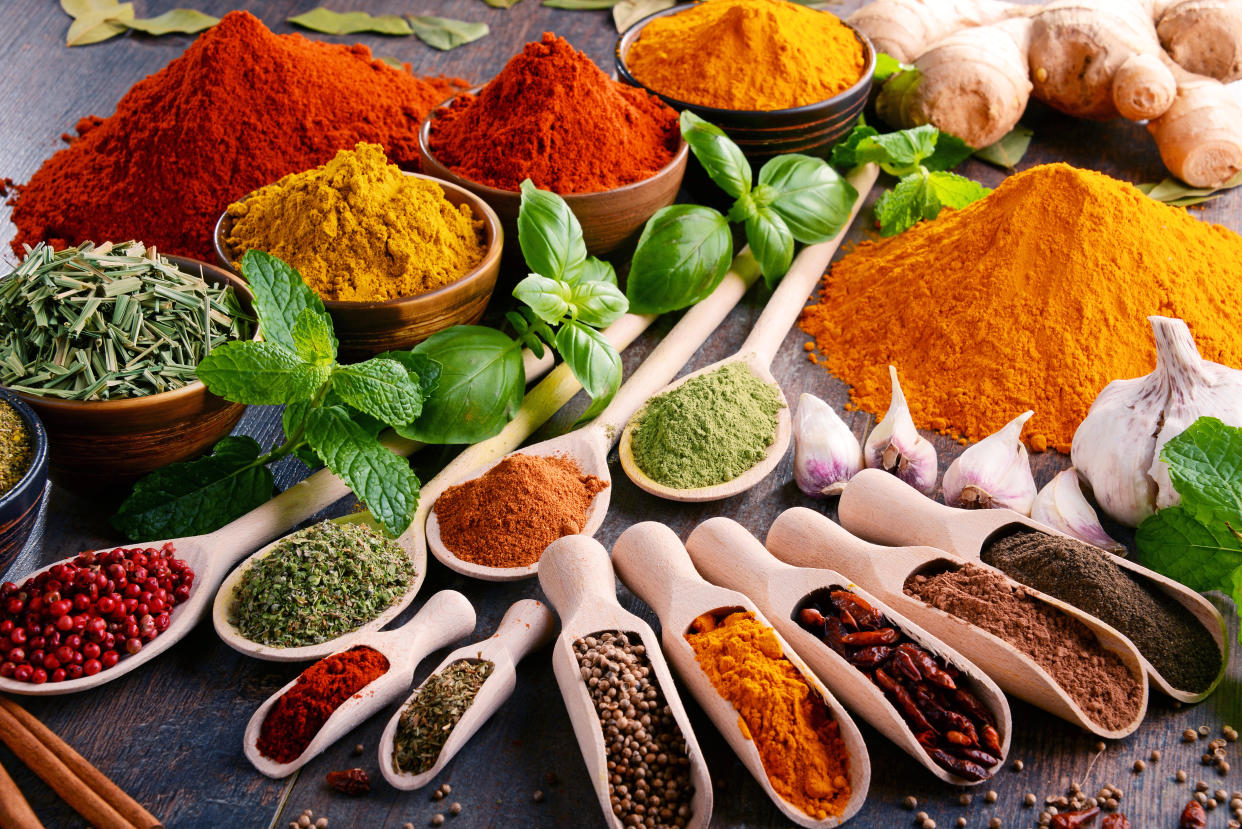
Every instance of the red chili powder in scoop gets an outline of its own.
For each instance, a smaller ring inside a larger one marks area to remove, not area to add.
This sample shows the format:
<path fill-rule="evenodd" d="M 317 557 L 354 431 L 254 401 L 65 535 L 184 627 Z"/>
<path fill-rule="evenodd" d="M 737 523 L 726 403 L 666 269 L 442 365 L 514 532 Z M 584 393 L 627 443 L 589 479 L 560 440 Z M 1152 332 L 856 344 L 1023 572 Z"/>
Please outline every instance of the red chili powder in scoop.
<path fill-rule="evenodd" d="M 11 219 L 19 229 L 11 247 L 20 257 L 23 245 L 47 241 L 59 247 L 84 241 L 138 239 L 163 251 L 213 261 L 212 235 L 215 222 L 228 204 L 288 174 L 316 167 L 361 141 L 381 144 L 392 161 L 405 168 L 419 169 L 417 133 L 422 117 L 466 83 L 453 78 L 422 79 L 373 59 L 366 45 L 344 46 L 309 40 L 298 34 L 275 35 L 250 13 L 233 11 L 201 36 L 176 60 L 131 87 L 109 118 L 84 118 L 77 124 L 82 137 L 48 159 L 18 193 Z"/>

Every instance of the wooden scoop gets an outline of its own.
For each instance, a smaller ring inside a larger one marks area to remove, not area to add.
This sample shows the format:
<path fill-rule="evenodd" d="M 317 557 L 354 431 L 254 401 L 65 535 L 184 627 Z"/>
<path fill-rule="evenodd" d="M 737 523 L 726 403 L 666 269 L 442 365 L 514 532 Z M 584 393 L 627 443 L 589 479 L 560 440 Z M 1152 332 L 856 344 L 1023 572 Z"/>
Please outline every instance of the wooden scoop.
<path fill-rule="evenodd" d="M 793 649 L 776 633 L 785 655 L 826 705 L 835 720 L 849 756 L 850 798 L 842 815 L 818 821 L 775 792 L 754 742 L 739 728 L 739 715 L 732 702 L 720 696 L 698 663 L 695 652 L 684 636 L 695 619 L 704 613 L 735 607 L 750 611 L 761 624 L 773 625 L 745 594 L 707 583 L 697 572 L 685 548 L 670 527 L 656 522 L 643 522 L 630 527 L 618 538 L 613 551 L 614 563 L 625 584 L 653 609 L 661 621 L 663 649 L 684 683 L 770 799 L 787 818 L 802 827 L 830 827 L 839 825 L 861 809 L 867 794 L 871 772 L 868 752 L 854 721 Z"/>
<path fill-rule="evenodd" d="M 1142 696 L 1133 720 L 1118 730 L 1108 730 L 1091 719 L 1044 668 L 1010 643 L 974 625 L 905 594 L 902 587 L 909 576 L 936 562 L 957 566 L 967 562 L 959 556 L 929 547 L 881 547 L 853 536 L 823 514 L 797 506 L 782 513 L 771 526 L 765 545 L 775 556 L 792 565 L 806 567 L 828 567 L 847 576 L 892 608 L 941 640 L 952 643 L 956 650 L 981 668 L 1007 692 L 1102 737 L 1116 740 L 1133 732 L 1142 721 L 1146 708 L 1148 687 L 1141 659 L 1130 641 L 1099 620 L 1052 597 L 1024 587 L 1028 594 L 1078 619 L 1092 631 L 1101 647 L 1116 654 L 1141 686 Z"/>
<path fill-rule="evenodd" d="M 526 598 L 513 604 L 505 614 L 496 631 L 488 639 L 458 648 L 442 661 L 432 674 L 437 675 L 451 665 L 463 660 L 492 662 L 494 667 L 469 706 L 453 728 L 432 767 L 423 773 L 415 774 L 397 771 L 394 761 L 395 738 L 403 710 L 417 697 L 422 688 L 422 684 L 392 716 L 382 735 L 378 752 L 379 767 L 385 779 L 396 789 L 413 790 L 425 786 L 435 778 L 474 734 L 511 695 L 516 685 L 516 664 L 531 651 L 547 643 L 553 633 L 555 620 L 550 610 L 541 602 Z"/>
<path fill-rule="evenodd" d="M 382 653 L 390 663 L 388 670 L 345 701 L 333 712 L 302 753 L 290 763 L 280 763 L 263 755 L 257 747 L 261 727 L 269 711 L 279 698 L 298 682 L 296 677 L 265 701 L 251 718 L 244 733 L 244 754 L 256 769 L 268 777 L 283 778 L 293 773 L 377 711 L 399 698 L 409 688 L 419 662 L 432 652 L 470 633 L 475 626 L 475 611 L 467 598 L 457 591 L 445 590 L 432 596 L 414 618 L 394 631 L 357 633 L 342 642 L 337 653 L 362 644 Z"/>
<path fill-rule="evenodd" d="M 956 683 L 979 699 L 992 716 L 1001 739 L 1001 761 L 988 771 L 994 773 L 1002 766 L 1009 748 L 1012 726 L 1010 710 L 1001 690 L 977 667 L 947 645 L 834 570 L 793 567 L 778 560 L 738 522 L 718 516 L 699 525 L 688 537 L 686 547 L 697 570 L 712 583 L 747 594 L 802 658 L 845 704 L 942 780 L 956 786 L 976 785 L 989 778 L 974 780 L 953 773 L 936 763 L 886 695 L 859 669 L 795 621 L 794 614 L 802 600 L 815 591 L 829 588 L 850 590 L 883 614 L 889 623 L 932 654 L 937 655 L 962 672 Z"/>
<path fill-rule="evenodd" d="M 964 510 L 939 504 L 893 476 L 879 470 L 869 469 L 859 473 L 847 484 L 839 505 L 840 523 L 852 533 L 879 544 L 922 544 L 949 551 L 967 559 L 977 560 L 992 539 L 1004 536 L 1019 526 L 1051 535 L 1068 536 L 1009 509 Z M 1221 654 L 1221 670 L 1208 688 L 1197 694 L 1178 689 L 1140 653 L 1142 665 L 1156 688 L 1165 694 L 1184 703 L 1196 703 L 1209 696 L 1223 679 L 1228 661 L 1228 639 L 1222 614 L 1200 594 L 1181 584 L 1125 558 L 1100 550 L 1117 565 L 1151 587 L 1162 591 L 1188 610 L 1211 634 Z"/>
<path fill-rule="evenodd" d="M 583 680 L 573 647 L 575 640 L 601 632 L 616 631 L 627 633 L 644 645 L 653 675 L 685 740 L 690 761 L 690 778 L 694 787 L 688 829 L 702 829 L 709 826 L 713 803 L 713 791 L 707 767 L 653 630 L 645 621 L 623 609 L 617 601 L 615 576 L 606 551 L 598 542 L 581 534 L 559 538 L 546 548 L 539 573 L 540 586 L 561 618 L 561 631 L 553 647 L 553 668 L 591 780 L 608 826 L 614 829 L 624 829 L 611 808 L 607 754 L 601 722 Z"/>
<path fill-rule="evenodd" d="M 648 476 L 635 461 L 632 448 L 633 420 L 627 425 L 621 437 L 619 449 L 620 460 L 627 475 L 634 484 L 651 494 L 674 501 L 701 502 L 722 499 L 746 491 L 768 475 L 784 456 L 791 437 L 791 417 L 783 393 L 771 372 L 770 365 L 789 330 L 798 318 L 811 291 L 815 288 L 862 206 L 879 172 L 875 164 L 867 164 L 852 171 L 847 178 L 859 193 L 846 224 L 833 240 L 806 247 L 798 254 L 738 352 L 731 356 L 687 375 L 664 387 L 657 394 L 667 393 L 691 379 L 714 371 L 732 363 L 743 363 L 757 377 L 774 387 L 785 404 L 777 415 L 776 434 L 763 459 L 750 469 L 730 481 L 698 488 L 678 489 L 659 483 Z"/>
<path fill-rule="evenodd" d="M 707 297 L 689 309 L 618 392 L 608 407 L 587 426 L 519 450 L 522 455 L 570 457 L 585 474 L 592 475 L 609 484 L 594 497 L 579 534 L 592 536 L 601 526 L 607 513 L 612 489 L 607 454 L 619 437 L 621 428 L 654 391 L 667 384 L 725 318 L 759 275 L 758 265 L 748 253 L 739 257 L 720 285 Z M 476 564 L 459 558 L 442 542 L 437 514 L 433 511 L 427 521 L 427 538 L 430 549 L 441 563 L 461 574 L 489 581 L 507 581 L 533 577 L 538 571 L 538 561 L 526 567 L 494 567 Z M 481 477 L 504 458 L 499 458 L 456 478 L 461 482 Z"/>

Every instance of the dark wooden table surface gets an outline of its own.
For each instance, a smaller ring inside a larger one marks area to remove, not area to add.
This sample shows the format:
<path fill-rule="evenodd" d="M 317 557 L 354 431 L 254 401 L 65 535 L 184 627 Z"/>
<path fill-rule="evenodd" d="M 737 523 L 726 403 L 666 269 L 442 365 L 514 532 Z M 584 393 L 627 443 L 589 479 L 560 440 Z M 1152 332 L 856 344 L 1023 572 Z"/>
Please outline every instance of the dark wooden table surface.
<path fill-rule="evenodd" d="M 275 781 L 259 775 L 241 755 L 242 729 L 257 705 L 304 667 L 251 660 L 225 647 L 206 622 L 171 651 L 141 670 L 82 695 L 27 701 L 29 708 L 171 827 L 283 827 L 308 806 L 337 828 L 423 826 L 449 803 L 431 803 L 428 790 L 406 793 L 393 790 L 379 777 L 375 747 L 389 712 L 374 718 L 290 779 Z M 1179 710 L 1154 693 L 1145 725 L 1095 759 L 1094 738 L 1022 702 L 1013 701 L 1014 734 L 1011 758 L 1025 761 L 1023 772 L 1004 771 L 976 792 L 972 806 L 959 805 L 960 791 L 941 783 L 861 721 L 873 769 L 870 796 L 854 827 L 910 826 L 913 817 L 899 804 L 913 794 L 942 828 L 964 815 L 976 827 L 998 816 L 1006 827 L 1033 825 L 1037 811 L 1021 806 L 1024 793 L 1062 793 L 1074 781 L 1091 790 L 1111 781 L 1125 790 L 1124 807 L 1136 827 L 1173 827 L 1191 788 L 1172 781 L 1176 769 L 1232 791 L 1242 788 L 1242 756 L 1231 746 L 1234 771 L 1224 779 L 1198 764 L 1202 747 L 1179 742 L 1187 727 L 1242 725 L 1242 663 L 1234 652 L 1225 682 L 1208 702 Z M 130 85 L 163 65 L 187 47 L 190 37 L 126 37 L 90 47 L 67 49 L 63 41 L 69 21 L 51 0 L 4 0 L 0 50 L 0 176 L 24 182 L 61 143 L 59 136 L 85 114 L 107 115 Z M 486 725 L 442 774 L 465 811 L 445 825 L 459 827 L 603 826 L 544 648 L 521 665 L 517 690 L 502 714 Z M 379 55 L 397 56 L 422 73 L 447 72 L 481 84 L 523 45 L 547 29 L 564 36 L 610 71 L 615 32 L 608 12 L 557 11 L 527 0 L 508 10 L 492 9 L 479 0 L 445 0 L 407 4 L 387 0 L 352 0 L 336 8 L 439 15 L 488 22 L 492 33 L 483 40 L 443 54 L 412 38 L 359 37 Z M 597 536 L 606 546 L 637 520 L 664 520 L 683 536 L 699 522 L 714 515 L 730 515 L 761 536 L 780 510 L 809 503 L 794 485 L 788 457 L 768 479 L 741 497 L 698 506 L 662 502 L 634 488 L 615 464 L 611 514 Z M 1038 138 L 1021 167 L 1061 159 L 1136 182 L 1158 180 L 1165 174 L 1146 132 L 1139 125 L 1078 123 L 1054 114 L 1036 113 L 1030 122 Z M 716 784 L 713 827 L 787 826 L 692 700 L 686 701 Z M 74 551 L 119 543 L 101 506 L 54 488 L 46 512 L 46 528 L 12 568 L 13 577 Z M 458 578 L 432 559 L 423 597 L 445 587 L 460 590 L 476 604 L 479 635 L 489 633 L 512 601 L 540 595 L 536 581 L 494 585 Z M 845 386 L 805 359 L 802 333 L 791 331 L 772 369 L 790 399 L 807 390 L 843 406 Z M 47 827 L 76 827 L 84 823 L 6 750 L 0 750 L 0 763 L 10 770 Z M 698 353 L 687 371 L 732 353 L 761 309 L 762 298 L 751 294 Z M 196 0 L 192 5 L 214 14 L 247 7 L 278 33 L 291 31 L 285 17 L 314 7 L 317 0 Z M 325 788 L 325 772 L 359 764 L 377 781 L 370 796 L 350 800 Z M 1204 207 L 1202 217 L 1242 231 L 1241 190 Z M 276 410 L 255 408 L 243 419 L 241 430 L 271 443 L 280 425 Z M 628 374 L 672 324 L 662 319 L 624 355 Z M 1040 485 L 1069 461 L 1051 452 L 1034 459 Z M 425 480 L 450 456 L 430 449 L 415 460 Z M 995 186 L 1004 174 L 976 161 L 962 171 Z M 138 15 L 153 15 L 178 5 L 172 0 L 136 0 Z M 1164 757 L 1139 776 L 1129 770 L 1134 760 L 1160 748 Z M 307 474 L 299 464 L 288 461 L 278 472 L 282 488 Z M 1215 593 L 1211 598 L 1225 611 L 1236 641 L 1238 621 L 1231 602 Z M 648 608 L 621 587 L 622 603 L 654 622 Z M 935 435 L 943 467 L 961 447 Z M 557 417 L 539 436 L 566 429 L 574 415 Z M 849 415 L 859 436 L 869 426 L 869 416 Z M 0 234 L 11 239 L 7 208 L 0 208 Z M 1210 816 L 1210 826 L 1224 827 L 1228 817 L 1223 807 Z M 990 787 L 1000 794 L 995 805 L 984 805 L 982 794 Z M 442 655 L 432 655 L 418 675 L 419 682 Z M 344 500 L 327 513 L 342 514 L 353 506 Z M 537 788 L 547 795 L 543 803 L 531 802 Z"/>

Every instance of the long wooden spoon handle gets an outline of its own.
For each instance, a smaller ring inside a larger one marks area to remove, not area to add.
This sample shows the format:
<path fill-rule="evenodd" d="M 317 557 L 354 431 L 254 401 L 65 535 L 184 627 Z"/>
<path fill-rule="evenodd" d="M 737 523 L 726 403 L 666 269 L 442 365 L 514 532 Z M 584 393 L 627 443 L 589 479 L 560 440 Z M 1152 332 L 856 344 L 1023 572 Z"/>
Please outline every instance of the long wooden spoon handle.
<path fill-rule="evenodd" d="M 865 164 L 854 170 L 845 177 L 855 189 L 858 195 L 842 228 L 832 240 L 818 244 L 808 245 L 798 254 L 762 313 L 742 347 L 741 353 L 754 352 L 763 365 L 769 365 L 790 329 L 796 321 L 808 297 L 819 281 L 862 207 L 878 175 L 879 169 L 875 164 Z"/>
<path fill-rule="evenodd" d="M 544 603 L 533 599 L 523 599 L 514 603 L 506 612 L 492 637 L 500 641 L 515 665 L 529 653 L 550 641 L 555 628 L 555 617 Z"/>
<path fill-rule="evenodd" d="M 631 526 L 616 541 L 613 548 L 613 563 L 626 586 L 651 607 L 664 624 L 669 624 L 670 614 L 677 602 L 696 586 L 704 585 L 704 580 L 693 564 L 684 546 L 674 531 L 662 523 L 648 521 Z"/>
<path fill-rule="evenodd" d="M 868 543 L 854 536 L 823 514 L 803 507 L 794 507 L 781 514 L 771 526 L 765 542 L 766 547 L 779 559 L 794 566 L 833 569 L 867 589 L 881 594 L 888 590 L 901 591 L 906 576 L 915 568 L 937 556 L 938 552 L 929 548 L 903 547 L 884 547 Z"/>
<path fill-rule="evenodd" d="M 418 663 L 428 654 L 473 632 L 476 624 L 476 615 L 473 605 L 462 593 L 452 590 L 442 590 L 431 596 L 415 616 L 399 629 L 402 634 L 409 633 L 409 649 L 414 656 L 414 665 L 410 668 L 411 675 Z"/>
<path fill-rule="evenodd" d="M 545 550 L 540 560 L 538 575 L 541 588 L 561 618 L 562 630 L 569 630 L 571 621 L 583 607 L 597 612 L 602 608 L 612 607 L 621 610 L 616 597 L 616 578 L 606 550 L 598 541 L 583 535 L 570 535 L 553 541 Z"/>
<path fill-rule="evenodd" d="M 775 558 L 747 529 L 734 520 L 722 516 L 709 519 L 694 529 L 686 540 L 686 548 L 698 572 L 712 584 L 746 593 L 753 598 L 752 590 L 763 590 L 761 585 L 773 571 L 790 569 L 788 565 Z"/>

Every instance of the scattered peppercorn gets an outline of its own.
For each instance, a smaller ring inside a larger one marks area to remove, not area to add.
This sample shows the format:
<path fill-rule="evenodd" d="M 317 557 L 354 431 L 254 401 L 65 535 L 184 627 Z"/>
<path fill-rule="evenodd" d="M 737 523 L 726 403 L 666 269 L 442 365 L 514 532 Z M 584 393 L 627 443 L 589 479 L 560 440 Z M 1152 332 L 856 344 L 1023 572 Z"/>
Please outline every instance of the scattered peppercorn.
<path fill-rule="evenodd" d="M 918 802 L 916 798 L 912 796 L 907 796 L 903 802 L 904 807 L 908 810 L 913 810 L 917 808 Z"/>
<path fill-rule="evenodd" d="M 1186 743 L 1195 742 L 1198 738 L 1198 734 L 1194 730 L 1186 729 L 1183 733 L 1182 740 Z"/>
<path fill-rule="evenodd" d="M 1139 773 L 1143 772 L 1146 768 L 1146 764 L 1142 759 L 1134 761 L 1132 769 L 1135 773 Z"/>
<path fill-rule="evenodd" d="M 994 817 L 989 820 L 988 825 L 990 829 L 999 829 L 1002 825 L 1002 821 L 998 818 Z"/>
<path fill-rule="evenodd" d="M 449 811 L 452 816 L 457 816 L 461 814 L 463 810 L 462 806 L 459 802 L 455 802 L 451 804 Z"/>
<path fill-rule="evenodd" d="M 1175 775 L 1175 778 L 1178 783 L 1182 783 L 1186 782 L 1187 778 L 1187 773 L 1183 770 L 1178 770 Z"/>
<path fill-rule="evenodd" d="M 445 821 L 444 814 L 438 813 L 433 815 L 430 821 L 430 825 L 438 827 L 442 825 Z"/>
<path fill-rule="evenodd" d="M 996 802 L 998 798 L 997 792 L 993 790 L 988 790 L 984 797 L 985 803 L 992 804 Z"/>
<path fill-rule="evenodd" d="M 1158 750 L 1152 750 L 1149 755 L 1149 759 L 1154 762 L 1161 760 L 1161 752 Z"/>
<path fill-rule="evenodd" d="M 962 806 L 969 806 L 972 800 L 971 794 L 965 792 L 959 795 L 959 804 Z"/>
<path fill-rule="evenodd" d="M 353 755 L 356 756 L 363 754 L 365 750 L 365 746 L 360 743 L 354 746 Z"/>
<path fill-rule="evenodd" d="M 1022 760 L 1018 759 L 1013 762 L 1011 767 L 1014 772 L 1021 772 L 1024 768 L 1024 764 Z"/>
<path fill-rule="evenodd" d="M 967 821 L 965 817 L 958 817 L 955 822 L 955 826 L 959 829 L 964 829 L 967 825 Z"/>
<path fill-rule="evenodd" d="M 1107 748 L 1107 744 L 1102 740 L 1096 742 L 1094 747 L 1096 752 L 1104 752 Z"/>
<path fill-rule="evenodd" d="M 545 798 L 544 793 L 540 790 L 536 790 L 532 795 L 533 802 L 538 803 L 542 803 Z"/>
<path fill-rule="evenodd" d="M 1203 737 L 1207 737 L 1210 733 L 1210 728 L 1206 725 L 1201 725 L 1198 729 L 1198 734 Z"/>
<path fill-rule="evenodd" d="M 1036 805 L 1037 799 L 1034 793 L 1027 793 L 1024 798 L 1023 802 L 1025 807 L 1032 807 Z"/>

